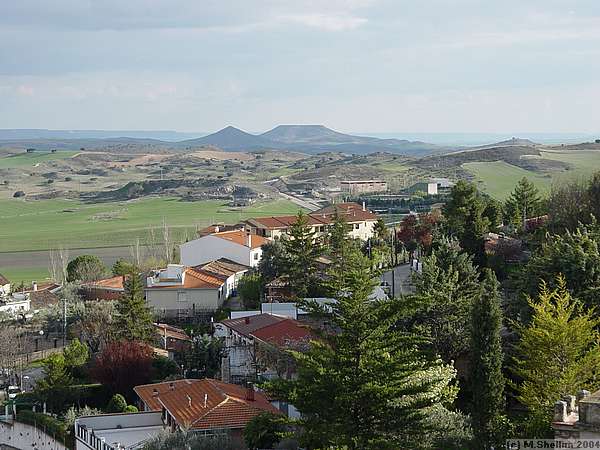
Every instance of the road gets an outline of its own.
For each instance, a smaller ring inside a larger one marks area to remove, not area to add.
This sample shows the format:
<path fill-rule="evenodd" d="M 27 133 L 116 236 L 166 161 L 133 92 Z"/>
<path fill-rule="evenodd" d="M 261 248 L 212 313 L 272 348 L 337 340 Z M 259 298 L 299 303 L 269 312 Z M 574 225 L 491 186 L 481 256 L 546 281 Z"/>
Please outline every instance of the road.
<path fill-rule="evenodd" d="M 26 268 L 35 267 L 50 267 L 50 250 L 42 250 L 38 251 L 8 252 L 0 252 L 0 267 Z M 77 256 L 85 254 L 90 254 L 98 256 L 108 267 L 112 266 L 116 260 L 122 258 L 131 259 L 131 252 L 130 247 L 126 246 L 120 247 L 93 248 L 81 249 L 68 249 L 68 260 L 72 259 Z"/>
<path fill-rule="evenodd" d="M 312 212 L 322 208 L 322 206 L 316 202 L 302 197 L 295 196 L 279 192 L 279 195 L 285 199 L 290 201 Z"/>
<path fill-rule="evenodd" d="M 394 269 L 384 273 L 381 277 L 382 281 L 389 283 L 391 291 L 394 287 L 396 292 L 390 292 L 394 296 L 398 296 L 404 294 L 409 294 L 414 292 L 414 289 L 410 282 L 411 271 L 409 263 L 395 267 Z"/>

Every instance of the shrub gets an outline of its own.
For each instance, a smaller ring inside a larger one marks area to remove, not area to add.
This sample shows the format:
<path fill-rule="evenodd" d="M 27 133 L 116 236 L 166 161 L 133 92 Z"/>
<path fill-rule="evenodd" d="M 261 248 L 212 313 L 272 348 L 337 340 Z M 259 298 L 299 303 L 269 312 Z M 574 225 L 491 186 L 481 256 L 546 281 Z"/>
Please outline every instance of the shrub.
<path fill-rule="evenodd" d="M 134 413 L 138 412 L 138 408 L 134 405 L 130 405 L 126 406 L 123 412 L 128 413 Z"/>
<path fill-rule="evenodd" d="M 111 413 L 117 413 L 124 412 L 127 407 L 127 403 L 124 397 L 120 394 L 115 394 L 108 403 L 106 407 L 106 412 Z"/>

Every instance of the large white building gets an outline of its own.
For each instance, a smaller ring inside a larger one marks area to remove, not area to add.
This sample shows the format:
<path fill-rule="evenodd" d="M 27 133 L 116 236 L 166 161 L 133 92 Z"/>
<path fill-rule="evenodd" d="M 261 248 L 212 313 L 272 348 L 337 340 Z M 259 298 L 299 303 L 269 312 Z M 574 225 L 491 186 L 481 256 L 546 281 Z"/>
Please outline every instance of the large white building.
<path fill-rule="evenodd" d="M 237 229 L 228 231 L 221 231 L 202 236 L 198 238 L 185 243 L 180 246 L 180 259 L 182 264 L 186 266 L 197 266 L 215 260 L 222 258 L 226 258 L 240 264 L 256 268 L 262 255 L 262 251 L 261 246 L 267 242 L 264 237 L 251 234 L 242 229 Z"/>

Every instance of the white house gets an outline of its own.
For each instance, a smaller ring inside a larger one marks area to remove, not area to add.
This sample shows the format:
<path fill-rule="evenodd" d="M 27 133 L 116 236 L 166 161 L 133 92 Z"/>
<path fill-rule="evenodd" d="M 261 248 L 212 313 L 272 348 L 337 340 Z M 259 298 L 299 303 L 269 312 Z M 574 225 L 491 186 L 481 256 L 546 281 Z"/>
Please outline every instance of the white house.
<path fill-rule="evenodd" d="M 31 303 L 30 299 L 29 294 L 23 293 L 13 293 L 12 295 L 0 297 L 0 313 L 4 313 L 9 315 L 14 316 L 18 314 L 24 314 L 30 311 L 31 307 Z"/>
<path fill-rule="evenodd" d="M 11 289 L 11 285 L 8 279 L 1 274 L 0 275 L 0 297 L 4 295 L 8 295 L 10 293 Z"/>
<path fill-rule="evenodd" d="M 215 232 L 198 238 L 183 244 L 180 247 L 180 255 L 181 263 L 186 266 L 196 266 L 220 259 L 225 258 L 245 266 L 256 267 L 258 264 L 262 255 L 262 251 L 261 246 L 268 241 L 263 237 L 251 234 L 241 229 L 236 230 Z"/>
<path fill-rule="evenodd" d="M 147 305 L 166 315 L 178 314 L 183 311 L 216 311 L 223 303 L 227 294 L 226 282 L 228 277 L 219 277 L 196 268 L 181 265 L 169 264 L 167 268 L 153 273 L 146 280 L 145 294 Z"/>

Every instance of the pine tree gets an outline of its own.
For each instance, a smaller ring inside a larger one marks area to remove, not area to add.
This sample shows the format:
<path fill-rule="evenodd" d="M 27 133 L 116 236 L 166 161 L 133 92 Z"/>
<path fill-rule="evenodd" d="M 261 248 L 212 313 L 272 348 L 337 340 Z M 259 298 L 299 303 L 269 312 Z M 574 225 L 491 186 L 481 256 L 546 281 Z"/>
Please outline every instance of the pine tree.
<path fill-rule="evenodd" d="M 550 426 L 554 403 L 566 394 L 574 394 L 582 389 L 596 390 L 599 386 L 598 381 L 600 374 L 600 334 L 598 330 L 600 320 L 591 309 L 584 309 L 579 301 L 572 298 L 567 288 L 564 278 L 559 277 L 556 290 L 549 290 L 543 282 L 537 299 L 528 299 L 533 312 L 531 321 L 528 326 L 516 325 L 521 338 L 516 347 L 516 355 L 513 360 L 513 372 L 522 382 L 514 386 L 517 392 L 517 399 L 527 408 L 529 413 L 527 434 L 532 437 L 548 437 L 551 433 Z"/>
<path fill-rule="evenodd" d="M 153 315 L 151 310 L 146 304 L 144 297 L 142 280 L 140 275 L 136 271 L 127 277 L 124 287 L 125 292 L 123 296 L 117 303 L 117 316 L 115 325 L 117 338 L 129 341 L 137 341 L 151 343 L 155 337 L 155 332 L 153 324 Z"/>
<path fill-rule="evenodd" d="M 500 448 L 503 444 L 503 426 L 505 422 L 503 414 L 505 405 L 504 392 L 505 381 L 502 373 L 503 355 L 500 332 L 502 324 L 502 315 L 497 288 L 498 284 L 494 273 L 487 268 L 480 292 L 473 304 L 471 316 L 471 377 L 473 401 L 472 408 L 473 428 L 478 449 L 487 450 L 491 448 Z"/>
<path fill-rule="evenodd" d="M 288 231 L 288 236 L 282 240 L 283 246 L 286 252 L 285 271 L 289 278 L 290 286 L 294 295 L 299 298 L 306 297 L 316 283 L 317 263 L 317 258 L 322 255 L 322 246 L 319 238 L 316 233 L 309 224 L 309 219 L 304 213 L 299 212 L 294 223 L 290 227 Z"/>
<path fill-rule="evenodd" d="M 505 203 L 505 218 L 514 225 L 519 228 L 523 226 L 524 219 L 534 217 L 539 214 L 541 206 L 541 201 L 538 188 L 524 176 L 517 184 L 515 188 Z"/>
<path fill-rule="evenodd" d="M 413 448 L 426 429 L 425 422 L 430 405 L 452 399 L 454 391 L 448 386 L 454 375 L 454 371 L 425 355 L 420 349 L 422 341 L 418 336 L 399 330 L 397 325 L 403 311 L 403 303 L 391 300 L 380 302 L 369 300 L 376 282 L 369 259 L 358 251 L 353 251 L 346 255 L 347 265 L 331 273 L 338 288 L 327 319 L 336 333 L 322 333 L 306 353 L 294 353 L 298 366 L 298 378 L 294 381 L 280 380 L 271 384 L 271 390 L 294 405 L 302 414 L 304 444 L 311 448 L 344 448 L 355 450 Z"/>

